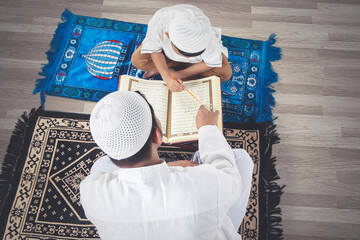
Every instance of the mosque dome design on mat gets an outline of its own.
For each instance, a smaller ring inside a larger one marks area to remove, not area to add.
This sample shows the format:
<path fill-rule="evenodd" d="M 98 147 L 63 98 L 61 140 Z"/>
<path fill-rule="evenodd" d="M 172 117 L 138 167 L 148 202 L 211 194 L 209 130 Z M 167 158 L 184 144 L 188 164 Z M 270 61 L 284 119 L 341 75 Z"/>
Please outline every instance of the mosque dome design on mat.
<path fill-rule="evenodd" d="M 89 73 L 98 78 L 103 80 L 107 80 L 116 77 L 113 75 L 118 75 L 121 65 L 122 61 L 124 60 L 124 56 L 123 56 L 126 51 L 126 46 L 122 43 L 116 40 L 108 40 L 97 44 L 85 55 L 81 55 L 82 58 L 84 56 L 87 69 Z"/>

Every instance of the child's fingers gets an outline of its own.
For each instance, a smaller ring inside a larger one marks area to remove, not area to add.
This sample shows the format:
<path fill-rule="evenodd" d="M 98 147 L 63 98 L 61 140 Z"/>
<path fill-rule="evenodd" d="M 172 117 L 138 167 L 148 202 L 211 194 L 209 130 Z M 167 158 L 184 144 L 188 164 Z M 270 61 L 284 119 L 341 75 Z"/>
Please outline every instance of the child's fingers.
<path fill-rule="evenodd" d="M 183 90 L 186 90 L 186 86 L 184 85 L 182 80 L 179 79 L 179 81 L 183 88 Z"/>
<path fill-rule="evenodd" d="M 183 81 L 180 79 L 176 79 L 176 82 L 179 84 L 177 84 L 179 88 L 179 91 L 185 90 L 186 89 L 184 85 L 183 86 Z"/>
<path fill-rule="evenodd" d="M 185 88 L 183 84 L 181 83 L 183 82 L 179 82 L 182 80 L 178 80 L 176 84 L 176 88 L 177 87 L 179 91 L 185 90 Z"/>
<path fill-rule="evenodd" d="M 183 88 L 179 83 L 175 83 L 177 84 L 172 85 L 172 87 L 174 90 L 173 91 L 179 92 L 183 90 Z"/>

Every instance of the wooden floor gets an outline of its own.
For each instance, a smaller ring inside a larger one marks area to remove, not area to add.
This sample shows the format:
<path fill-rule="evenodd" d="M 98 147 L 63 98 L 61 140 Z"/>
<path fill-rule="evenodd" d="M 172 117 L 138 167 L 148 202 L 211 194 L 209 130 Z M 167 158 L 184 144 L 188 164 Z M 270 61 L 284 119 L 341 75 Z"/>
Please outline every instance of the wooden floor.
<path fill-rule="evenodd" d="M 275 85 L 277 106 L 274 111 L 276 116 L 281 143 L 274 147 L 274 155 L 278 157 L 277 168 L 282 180 L 278 183 L 287 185 L 282 200 L 284 238 L 288 240 L 313 239 L 311 240 L 360 239 L 360 62 L 360 0 L 221 0 L 217 1 L 195 0 L 191 2 L 201 8 L 210 18 L 213 26 L 222 28 L 223 34 L 238 37 L 265 40 L 273 31 L 279 35 L 277 45 L 283 49 L 283 58 L 273 66 L 280 76 L 279 82 Z M 32 96 L 34 83 L 42 64 L 46 63 L 45 53 L 64 8 L 69 8 L 76 14 L 110 18 L 132 22 L 147 23 L 157 9 L 177 3 L 173 0 L 161 1 L 127 0 L 36 0 L 32 1 L 20 0 L 0 0 L 0 80 L 0 159 L 3 159 L 9 139 L 15 123 L 23 111 L 39 106 L 39 96 Z M 61 98 L 47 97 L 46 109 L 89 113 L 93 107 L 92 103 Z"/>

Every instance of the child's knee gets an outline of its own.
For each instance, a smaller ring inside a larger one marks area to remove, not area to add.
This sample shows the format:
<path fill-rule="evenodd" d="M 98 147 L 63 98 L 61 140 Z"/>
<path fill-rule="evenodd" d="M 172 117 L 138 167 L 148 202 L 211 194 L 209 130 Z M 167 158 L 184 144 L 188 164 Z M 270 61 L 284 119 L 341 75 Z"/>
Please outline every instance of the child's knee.
<path fill-rule="evenodd" d="M 227 81 L 231 78 L 232 74 L 232 69 L 230 65 L 231 64 L 226 64 L 224 67 L 223 72 L 223 76 L 219 77 L 221 78 L 221 82 L 223 82 Z"/>
<path fill-rule="evenodd" d="M 153 62 L 151 58 L 150 54 L 141 54 L 141 52 L 139 51 L 135 51 L 131 58 L 132 65 L 137 68 L 146 71 L 155 71 L 156 69 L 156 67 Z"/>
<path fill-rule="evenodd" d="M 139 68 L 141 67 L 141 62 L 139 54 L 140 55 L 138 52 L 134 52 L 131 57 L 131 62 L 134 67 Z"/>

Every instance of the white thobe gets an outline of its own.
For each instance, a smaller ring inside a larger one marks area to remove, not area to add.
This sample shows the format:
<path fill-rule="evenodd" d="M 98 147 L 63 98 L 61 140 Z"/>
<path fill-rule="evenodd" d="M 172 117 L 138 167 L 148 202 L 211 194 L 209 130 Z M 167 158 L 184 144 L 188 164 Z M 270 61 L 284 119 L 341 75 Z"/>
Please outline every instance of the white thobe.
<path fill-rule="evenodd" d="M 238 150 L 238 156 L 246 166 L 245 176 L 240 176 L 233 152 L 219 129 L 215 126 L 205 126 L 199 129 L 199 147 L 200 157 L 203 164 L 195 167 L 170 167 L 164 162 L 160 164 L 137 168 L 113 168 L 114 171 L 108 172 L 100 168 L 92 170 L 91 174 L 82 181 L 80 187 L 81 202 L 87 218 L 97 227 L 100 237 L 104 240 L 110 239 L 143 240 L 150 239 L 163 240 L 207 240 L 211 239 L 218 240 L 235 240 L 241 238 L 229 217 L 229 209 L 236 207 L 243 217 L 250 190 L 252 169 L 253 165 L 249 155 L 243 150 Z M 247 182 L 245 187 L 242 182 Z"/>

